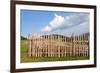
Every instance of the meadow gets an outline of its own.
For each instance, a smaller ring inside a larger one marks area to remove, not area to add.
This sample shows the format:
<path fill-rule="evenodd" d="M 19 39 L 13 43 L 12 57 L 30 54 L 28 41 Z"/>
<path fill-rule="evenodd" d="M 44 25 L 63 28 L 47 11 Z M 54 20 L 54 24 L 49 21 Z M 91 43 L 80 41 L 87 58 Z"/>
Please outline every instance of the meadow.
<path fill-rule="evenodd" d="M 20 51 L 21 55 L 21 61 L 22 63 L 31 62 L 44 62 L 57 61 L 66 61 L 79 60 L 85 60 L 90 58 L 86 56 L 72 56 L 60 57 L 61 58 L 57 57 L 34 57 L 30 56 L 32 57 L 28 56 L 28 41 L 26 40 L 21 40 L 21 53 Z"/>

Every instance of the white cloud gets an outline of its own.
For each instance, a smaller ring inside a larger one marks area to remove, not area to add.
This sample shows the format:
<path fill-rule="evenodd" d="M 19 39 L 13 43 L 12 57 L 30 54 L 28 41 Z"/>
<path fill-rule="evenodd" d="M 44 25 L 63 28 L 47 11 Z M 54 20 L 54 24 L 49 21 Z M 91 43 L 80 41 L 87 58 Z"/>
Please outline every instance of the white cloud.
<path fill-rule="evenodd" d="M 49 32 L 60 28 L 61 26 L 62 28 L 62 24 L 64 21 L 64 17 L 60 16 L 56 14 L 54 15 L 54 19 L 46 26 L 42 29 L 42 31 L 47 32 Z"/>
<path fill-rule="evenodd" d="M 49 32 L 51 31 L 51 29 L 48 25 L 43 29 L 42 30 L 42 31 Z"/>
<path fill-rule="evenodd" d="M 74 29 L 75 32 L 75 29 L 77 29 L 79 32 L 81 30 L 82 32 L 83 30 L 82 31 L 81 28 L 85 28 L 85 30 L 89 30 L 89 26 L 88 28 L 89 22 L 89 15 L 84 13 L 78 13 L 80 14 L 75 14 L 67 16 L 64 17 L 56 14 L 54 14 L 54 19 L 53 20 L 49 22 L 50 23 L 41 30 L 44 32 L 49 32 L 57 30 L 64 29 L 73 27 L 78 27 L 76 28 Z M 71 29 L 67 30 L 69 31 Z M 78 26 L 76 26 L 76 25 L 77 25 Z M 81 26 L 83 27 L 80 27 Z M 72 29 L 71 30 L 72 32 Z"/>
<path fill-rule="evenodd" d="M 81 24 L 71 28 L 66 31 L 66 34 L 70 36 L 71 35 L 74 33 L 74 35 L 78 35 L 84 33 L 89 32 L 89 23 L 87 22 L 85 22 Z M 87 24 L 88 24 L 88 25 L 87 26 Z"/>

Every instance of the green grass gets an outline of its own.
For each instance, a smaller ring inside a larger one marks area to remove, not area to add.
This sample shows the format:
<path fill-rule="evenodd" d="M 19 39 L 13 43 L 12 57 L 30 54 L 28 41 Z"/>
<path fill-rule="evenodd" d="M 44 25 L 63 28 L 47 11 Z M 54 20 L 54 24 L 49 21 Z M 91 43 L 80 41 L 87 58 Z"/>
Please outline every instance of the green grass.
<path fill-rule="evenodd" d="M 21 62 L 43 62 L 56 61 L 67 61 L 72 60 L 70 61 L 75 60 L 85 60 L 90 58 L 83 56 L 74 56 L 60 57 L 61 58 L 57 57 L 38 57 L 40 58 L 32 57 L 28 56 L 28 41 L 26 40 L 21 40 Z"/>

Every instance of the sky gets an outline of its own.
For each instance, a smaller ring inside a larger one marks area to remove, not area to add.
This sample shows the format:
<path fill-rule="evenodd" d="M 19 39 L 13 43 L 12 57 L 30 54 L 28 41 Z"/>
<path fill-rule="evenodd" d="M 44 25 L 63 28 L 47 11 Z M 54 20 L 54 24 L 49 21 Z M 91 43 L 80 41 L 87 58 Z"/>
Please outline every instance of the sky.
<path fill-rule="evenodd" d="M 56 11 L 58 12 L 52 11 L 44 11 L 28 10 L 21 10 L 21 36 L 26 36 L 26 37 L 30 34 L 56 34 L 54 33 L 58 34 L 62 34 L 67 35 L 69 36 L 73 34 L 77 35 L 89 32 L 89 23 L 90 17 L 89 19 L 90 14 L 85 12 L 62 12 Z"/>

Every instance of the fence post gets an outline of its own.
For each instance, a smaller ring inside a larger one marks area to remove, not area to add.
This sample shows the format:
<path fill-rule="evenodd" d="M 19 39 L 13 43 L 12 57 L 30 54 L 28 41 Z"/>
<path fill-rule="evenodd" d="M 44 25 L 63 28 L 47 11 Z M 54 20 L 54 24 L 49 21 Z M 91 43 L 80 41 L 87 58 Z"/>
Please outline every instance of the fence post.
<path fill-rule="evenodd" d="M 31 38 L 29 33 L 28 38 L 29 50 L 28 49 L 29 53 L 28 51 L 29 56 L 32 56 L 32 44 L 31 46 L 32 43 Z"/>

